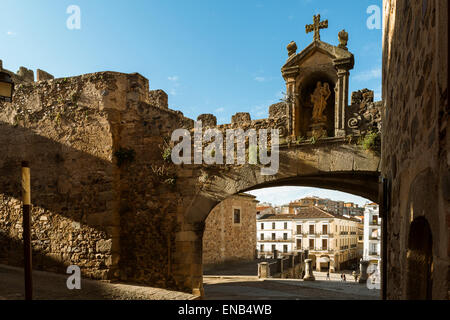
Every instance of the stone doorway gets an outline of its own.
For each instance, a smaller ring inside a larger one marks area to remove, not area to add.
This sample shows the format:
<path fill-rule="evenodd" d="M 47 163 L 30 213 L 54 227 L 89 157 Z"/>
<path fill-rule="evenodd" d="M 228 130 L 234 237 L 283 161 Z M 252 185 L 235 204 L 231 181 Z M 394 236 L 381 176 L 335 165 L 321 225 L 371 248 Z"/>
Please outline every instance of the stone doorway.
<path fill-rule="evenodd" d="M 423 217 L 419 217 L 412 222 L 410 227 L 408 243 L 407 260 L 407 300 L 432 300 L 432 265 L 433 261 L 432 254 L 432 235 L 430 227 L 427 220 Z"/>

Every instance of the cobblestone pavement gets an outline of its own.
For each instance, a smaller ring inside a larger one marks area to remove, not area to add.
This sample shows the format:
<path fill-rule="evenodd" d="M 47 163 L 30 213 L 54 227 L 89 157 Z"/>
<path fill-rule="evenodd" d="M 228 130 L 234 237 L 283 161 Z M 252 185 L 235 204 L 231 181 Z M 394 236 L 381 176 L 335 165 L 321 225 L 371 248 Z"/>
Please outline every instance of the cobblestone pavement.
<path fill-rule="evenodd" d="M 67 289 L 66 282 L 69 275 L 64 275 L 38 271 L 33 271 L 33 289 L 34 299 L 39 300 L 191 300 L 196 298 L 192 295 L 179 292 L 144 286 L 107 283 L 100 281 L 82 279 L 81 284 L 81 290 L 71 290 Z M 24 278 L 22 269 L 0 265 L 0 300 L 15 300 L 24 299 Z"/>
<path fill-rule="evenodd" d="M 380 290 L 369 290 L 366 285 L 353 282 L 342 282 L 334 280 L 317 280 L 313 282 L 304 282 L 303 280 L 271 279 L 260 280 L 256 277 L 234 277 L 226 276 L 218 277 L 204 276 L 205 300 L 380 300 Z"/>

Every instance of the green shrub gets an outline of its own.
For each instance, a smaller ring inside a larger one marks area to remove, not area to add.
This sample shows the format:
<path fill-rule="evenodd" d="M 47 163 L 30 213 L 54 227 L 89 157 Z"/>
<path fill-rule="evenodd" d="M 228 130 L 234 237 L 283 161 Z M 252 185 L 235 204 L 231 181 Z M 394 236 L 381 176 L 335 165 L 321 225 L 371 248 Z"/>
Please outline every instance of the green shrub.
<path fill-rule="evenodd" d="M 361 142 L 360 143 L 365 150 L 369 150 L 373 151 L 378 152 L 381 150 L 381 138 L 379 133 L 377 132 L 370 132 L 361 138 Z"/>

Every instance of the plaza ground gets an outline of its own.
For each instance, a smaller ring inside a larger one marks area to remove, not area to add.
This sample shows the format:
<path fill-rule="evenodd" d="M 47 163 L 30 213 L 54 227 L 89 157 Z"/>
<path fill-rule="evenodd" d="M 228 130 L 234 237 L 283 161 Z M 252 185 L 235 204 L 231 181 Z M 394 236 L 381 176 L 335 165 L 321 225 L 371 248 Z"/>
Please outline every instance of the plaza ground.
<path fill-rule="evenodd" d="M 316 281 L 312 282 L 307 282 L 297 279 L 258 279 L 257 274 L 257 262 L 248 262 L 246 263 L 241 263 L 221 265 L 214 268 L 207 268 L 204 274 L 204 280 L 205 300 L 381 300 L 381 295 L 380 290 L 369 290 L 365 284 L 360 284 L 354 281 L 351 271 L 345 271 L 347 282 L 342 282 L 340 277 L 341 273 L 330 274 L 330 280 L 327 280 L 326 273 L 313 271 Z"/>
<path fill-rule="evenodd" d="M 37 271 L 33 271 L 33 298 L 36 300 L 191 300 L 197 298 L 192 295 L 184 293 L 157 288 L 135 285 L 110 283 L 92 280 L 82 279 L 81 284 L 81 290 L 69 290 L 65 284 L 69 275 L 64 275 L 46 272 Z M 22 269 L 3 265 L 0 265 L 0 300 L 24 300 L 24 278 Z"/>

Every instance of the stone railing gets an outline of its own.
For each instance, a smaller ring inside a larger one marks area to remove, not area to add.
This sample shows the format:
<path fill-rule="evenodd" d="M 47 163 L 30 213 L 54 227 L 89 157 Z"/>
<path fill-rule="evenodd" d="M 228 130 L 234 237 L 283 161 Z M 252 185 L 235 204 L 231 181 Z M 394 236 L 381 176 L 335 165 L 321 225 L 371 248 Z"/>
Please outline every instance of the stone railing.
<path fill-rule="evenodd" d="M 284 278 L 297 279 L 301 278 L 304 271 L 304 267 L 305 255 L 302 253 L 286 255 L 282 258 L 278 259 L 274 262 L 263 262 L 258 265 L 258 277 L 263 279 L 266 278 Z"/>

